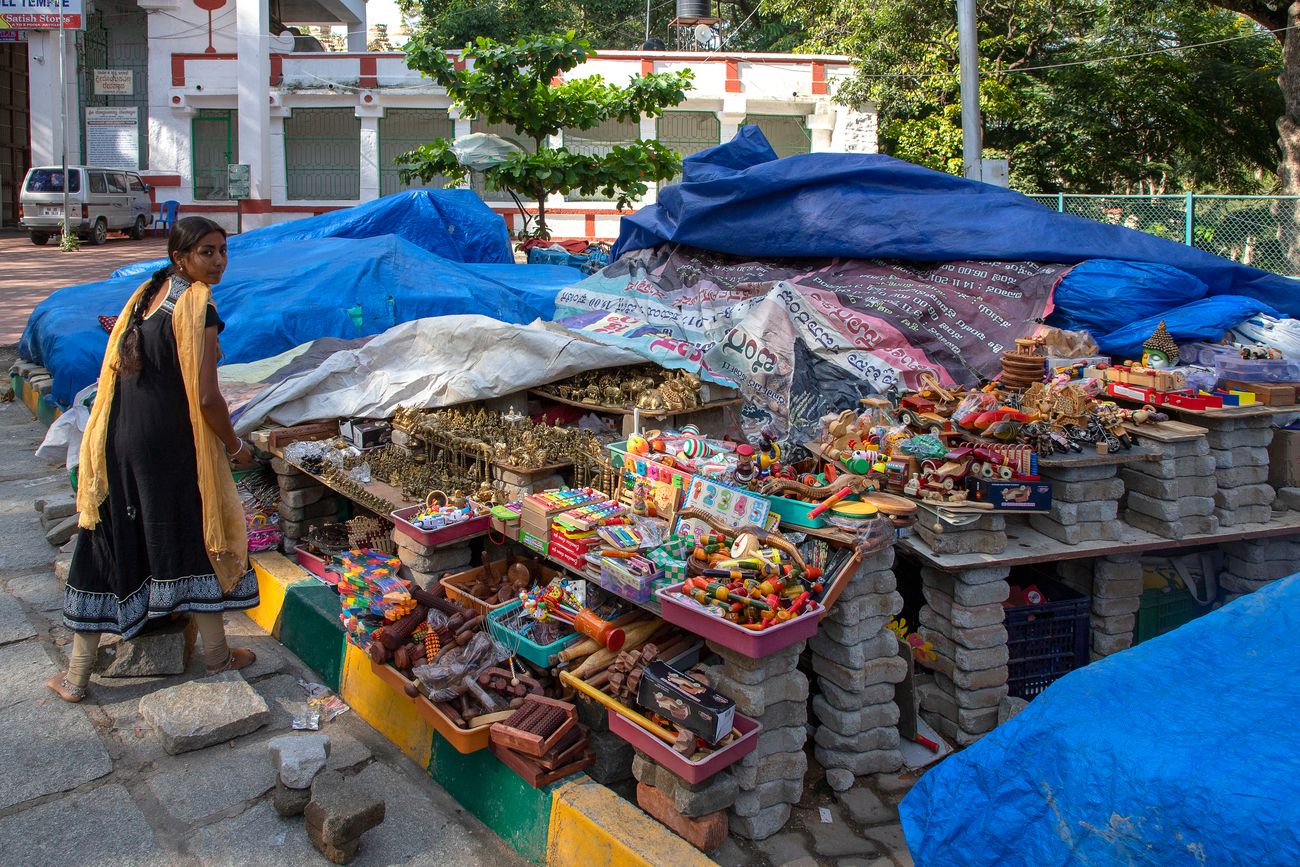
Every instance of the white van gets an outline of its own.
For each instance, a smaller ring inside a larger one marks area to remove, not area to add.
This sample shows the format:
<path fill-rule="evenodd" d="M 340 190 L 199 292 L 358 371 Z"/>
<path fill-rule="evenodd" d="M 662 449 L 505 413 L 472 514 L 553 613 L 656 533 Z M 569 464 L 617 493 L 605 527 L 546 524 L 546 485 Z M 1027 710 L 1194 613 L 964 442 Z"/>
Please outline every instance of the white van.
<path fill-rule="evenodd" d="M 123 232 L 135 240 L 143 240 L 147 227 L 153 222 L 153 208 L 149 193 L 150 189 L 135 172 L 119 169 L 69 165 L 67 169 L 68 225 L 73 232 L 95 245 L 103 244 L 109 231 Z M 63 167 L 46 167 L 31 168 L 26 175 L 19 199 L 19 224 L 29 231 L 33 244 L 42 245 L 61 234 L 64 176 Z"/>

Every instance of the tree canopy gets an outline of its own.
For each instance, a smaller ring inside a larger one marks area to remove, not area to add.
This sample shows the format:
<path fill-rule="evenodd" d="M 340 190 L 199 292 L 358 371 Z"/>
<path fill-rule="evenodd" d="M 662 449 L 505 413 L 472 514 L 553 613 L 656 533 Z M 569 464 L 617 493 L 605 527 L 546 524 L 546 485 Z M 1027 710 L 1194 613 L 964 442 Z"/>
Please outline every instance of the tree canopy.
<path fill-rule="evenodd" d="M 546 198 L 553 193 L 601 194 L 625 207 L 648 191 L 647 183 L 671 179 L 681 170 L 680 156 L 655 140 L 642 140 L 610 147 L 606 152 L 583 154 L 545 145 L 549 137 L 566 130 L 589 130 L 608 120 L 629 121 L 655 116 L 683 101 L 693 79 L 690 71 L 634 75 L 627 85 L 615 86 L 594 75 L 565 81 L 562 77 L 589 57 L 591 45 L 570 31 L 564 34 L 524 37 L 509 43 L 481 37 L 462 51 L 462 58 L 472 61 L 472 69 L 458 68 L 426 32 L 417 33 L 406 46 L 407 64 L 443 86 L 463 115 L 491 124 L 505 124 L 534 145 L 532 151 L 515 151 L 482 171 L 487 187 L 532 199 L 537 203 L 537 237 L 550 237 L 545 218 Z M 404 179 L 418 178 L 427 183 L 438 176 L 453 184 L 467 179 L 472 168 L 462 162 L 451 139 L 438 139 L 398 157 Z"/>
<path fill-rule="evenodd" d="M 1009 157 L 1013 186 L 1027 190 L 1087 192 L 1151 192 L 1193 190 L 1251 193 L 1269 190 L 1278 158 L 1274 121 L 1284 109 L 1277 81 L 1282 55 L 1275 37 L 1242 17 L 1198 0 L 985 0 L 978 11 L 985 155 Z M 948 0 L 766 0 L 765 7 L 797 24 L 803 33 L 802 49 L 846 53 L 859 60 L 859 74 L 839 98 L 875 101 L 880 113 L 882 148 L 903 159 L 955 173 L 960 171 L 961 135 L 955 6 Z"/>
<path fill-rule="evenodd" d="M 646 0 L 435 0 L 398 0 L 403 13 L 422 29 L 430 43 L 451 49 L 458 48 L 481 36 L 500 41 L 513 42 L 522 37 L 573 30 L 597 49 L 630 50 L 640 48 L 645 39 Z M 729 32 L 725 47 L 732 51 L 792 51 L 799 41 L 798 31 L 780 15 L 763 10 L 759 0 L 726 0 L 720 5 L 725 30 Z M 669 22 L 674 18 L 674 0 L 650 0 L 650 36 L 667 41 Z"/>

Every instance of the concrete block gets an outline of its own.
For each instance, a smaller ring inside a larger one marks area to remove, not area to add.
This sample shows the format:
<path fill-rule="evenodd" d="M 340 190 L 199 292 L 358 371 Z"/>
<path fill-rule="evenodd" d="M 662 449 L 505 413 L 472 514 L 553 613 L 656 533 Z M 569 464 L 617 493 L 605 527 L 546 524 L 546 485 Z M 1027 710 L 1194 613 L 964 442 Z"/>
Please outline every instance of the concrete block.
<path fill-rule="evenodd" d="M 829 639 L 840 644 L 849 645 L 857 644 L 873 638 L 886 629 L 890 619 L 889 615 L 865 619 L 856 624 L 850 625 L 845 625 L 828 618 L 824 619 L 819 627 L 820 633 Z"/>
<path fill-rule="evenodd" d="M 812 659 L 812 669 L 820 677 L 830 681 L 845 691 L 858 692 L 881 683 L 897 684 L 906 677 L 908 663 L 900 657 L 893 657 L 876 659 L 857 669 L 851 669 L 815 655 Z"/>
<path fill-rule="evenodd" d="M 307 828 L 316 827 L 325 841 L 336 846 L 344 845 L 349 841 L 358 840 L 362 834 L 383 822 L 385 815 L 385 802 L 366 794 L 343 778 L 337 771 L 329 771 L 317 776 L 311 787 L 312 798 L 305 811 Z"/>
<path fill-rule="evenodd" d="M 1216 463 L 1216 472 L 1239 468 L 1256 467 L 1268 467 L 1270 463 L 1270 456 L 1268 447 L 1243 447 L 1232 449 L 1215 449 L 1212 453 Z"/>
<path fill-rule="evenodd" d="M 966 627 L 957 627 L 929 606 L 924 604 L 919 613 L 919 620 L 921 625 L 929 630 L 936 631 L 952 639 L 957 645 L 974 650 L 978 650 L 1005 645 L 1008 639 L 1007 627 L 1000 623 L 992 625 L 972 628 Z"/>
<path fill-rule="evenodd" d="M 818 686 L 826 700 L 837 709 L 851 711 L 864 707 L 894 701 L 894 685 L 890 683 L 879 683 L 860 690 L 846 690 L 828 679 L 818 676 Z"/>
<path fill-rule="evenodd" d="M 1261 466 L 1242 466 L 1229 469 L 1220 468 L 1216 473 L 1216 479 L 1219 489 L 1235 488 L 1245 485 L 1257 485 L 1266 483 L 1268 479 L 1268 465 Z"/>
<path fill-rule="evenodd" d="M 1113 635 L 1093 632 L 1091 640 L 1092 650 L 1099 655 L 1106 656 L 1125 650 L 1132 646 L 1133 635 L 1129 634 Z"/>
<path fill-rule="evenodd" d="M 1249 484 L 1231 488 L 1220 487 L 1215 496 L 1215 505 L 1220 509 L 1230 511 L 1248 506 L 1270 506 L 1275 498 L 1275 490 L 1267 484 Z"/>
<path fill-rule="evenodd" d="M 897 592 L 870 594 L 847 600 L 841 597 L 825 616 L 844 625 L 851 625 L 868 618 L 883 617 L 891 617 L 902 610 L 903 599 Z"/>
<path fill-rule="evenodd" d="M 1228 431 L 1211 430 L 1207 432 L 1206 439 L 1211 449 L 1227 450 L 1251 447 L 1267 447 L 1271 441 L 1273 435 L 1271 429 L 1264 429 L 1243 429 Z"/>
<path fill-rule="evenodd" d="M 1270 506 L 1243 506 L 1233 510 L 1215 509 L 1214 516 L 1219 522 L 1220 527 L 1239 527 L 1243 525 L 1266 524 L 1272 520 L 1273 511 Z"/>
<path fill-rule="evenodd" d="M 947 572 L 923 566 L 921 573 L 923 585 L 927 592 L 935 590 L 952 599 L 955 604 L 974 608 L 981 606 L 1001 603 L 1009 597 L 1010 587 L 1004 579 L 980 583 L 970 583 L 966 580 L 958 580 L 958 576 L 969 576 L 969 570 L 963 573 Z M 1006 578 L 1009 570 L 1002 570 L 1001 577 Z"/>
<path fill-rule="evenodd" d="M 1134 527 L 1163 537 L 1177 540 L 1188 536 L 1216 533 L 1219 528 L 1218 519 L 1214 516 L 1180 518 L 1177 522 L 1165 522 L 1136 511 L 1126 510 L 1123 514 L 1124 522 Z"/>
<path fill-rule="evenodd" d="M 790 803 L 780 803 L 750 816 L 741 817 L 733 815 L 730 820 L 731 833 L 756 842 L 764 840 L 780 831 L 790 817 L 791 807 Z"/>
<path fill-rule="evenodd" d="M 930 640 L 935 653 L 952 661 L 956 669 L 971 672 L 993 669 L 1006 666 L 1009 660 L 1007 645 L 978 649 L 970 649 L 956 643 L 950 638 L 932 629 L 922 627 L 920 631 L 924 638 Z"/>
<path fill-rule="evenodd" d="M 1153 461 L 1144 461 L 1128 465 L 1124 468 L 1165 480 L 1169 480 L 1186 477 L 1193 477 L 1213 475 L 1216 469 L 1216 463 L 1213 455 L 1203 455 Z"/>
<path fill-rule="evenodd" d="M 1082 482 L 1106 479 L 1116 475 L 1116 467 L 1112 464 L 1104 464 L 1100 465 L 1061 467 L 1040 467 L 1040 475 L 1053 481 L 1072 482 Z"/>
<path fill-rule="evenodd" d="M 1194 476 L 1163 480 L 1129 468 L 1125 467 L 1120 469 L 1120 477 L 1129 493 L 1137 493 L 1149 497 L 1166 500 L 1177 500 L 1183 497 L 1212 497 L 1217 490 L 1217 483 L 1214 476 Z"/>
<path fill-rule="evenodd" d="M 821 766 L 828 769 L 837 768 L 848 770 L 858 776 L 870 774 L 895 772 L 902 767 L 902 757 L 897 749 L 874 750 L 862 752 L 850 752 L 828 749 L 819 745 L 814 748 L 814 756 Z"/>
<path fill-rule="evenodd" d="M 914 526 L 925 528 L 934 534 L 957 534 L 971 532 L 1002 532 L 1006 529 L 1005 515 L 993 513 L 977 515 L 975 520 L 959 524 L 950 523 L 935 512 L 925 509 L 919 509 L 916 513 L 916 522 Z"/>
<path fill-rule="evenodd" d="M 1083 503 L 1116 500 L 1124 492 L 1124 483 L 1117 477 L 1113 477 L 1080 482 L 1064 482 L 1054 483 L 1052 492 L 1053 502 Z"/>
<path fill-rule="evenodd" d="M 814 739 L 817 745 L 829 750 L 843 752 L 858 753 L 876 750 L 890 750 L 897 749 L 899 744 L 899 733 L 895 723 L 885 726 L 869 729 L 850 735 L 840 734 L 827 725 L 819 727 Z"/>
<path fill-rule="evenodd" d="M 1203 436 L 1195 439 L 1169 443 L 1159 443 L 1162 458 L 1172 458 L 1204 455 L 1209 453 L 1209 444 Z"/>
<path fill-rule="evenodd" d="M 1112 540 L 1118 538 L 1118 527 L 1116 521 L 1078 523 L 1069 525 L 1063 525 L 1050 519 L 1048 515 L 1036 514 L 1030 516 L 1030 525 L 1034 530 L 1063 543 L 1072 545 L 1087 541 Z"/>
<path fill-rule="evenodd" d="M 1118 514 L 1118 499 L 1095 500 L 1083 502 L 1060 502 L 1054 499 L 1052 506 L 1046 517 L 1063 525 L 1070 525 L 1093 522 L 1112 522 Z M 1122 488 L 1122 483 L 1117 478 L 1113 480 Z"/>
<path fill-rule="evenodd" d="M 955 627 L 965 629 L 1000 625 L 1004 622 L 1005 616 L 1003 606 L 998 603 L 975 606 L 967 606 L 957 605 L 949 595 L 934 587 L 925 592 L 926 604 L 935 612 Z"/>
<path fill-rule="evenodd" d="M 977 531 L 937 534 L 917 524 L 914 529 L 918 538 L 922 540 L 936 555 L 961 555 L 978 553 L 991 554 L 1003 553 L 1007 545 L 1007 535 L 1003 532 L 991 532 Z"/>
<path fill-rule="evenodd" d="M 898 640 L 891 630 L 881 630 L 872 638 L 858 643 L 847 645 L 836 642 L 821 632 L 809 639 L 809 648 L 816 654 L 831 661 L 847 667 L 860 667 L 869 661 L 877 658 L 897 655 Z"/>
<path fill-rule="evenodd" d="M 282 500 L 278 510 L 282 520 L 295 521 L 307 521 L 314 518 L 333 518 L 338 512 L 338 503 L 336 497 L 326 497 L 299 508 L 292 507 Z"/>
<path fill-rule="evenodd" d="M 1112 616 L 1095 615 L 1090 615 L 1090 626 L 1093 632 L 1098 632 L 1113 635 L 1130 635 L 1134 632 L 1136 621 L 1135 614 Z"/>
<path fill-rule="evenodd" d="M 1213 497 L 1200 497 L 1186 496 L 1175 500 L 1151 498 L 1135 491 L 1128 494 L 1126 502 L 1129 509 L 1163 521 L 1175 522 L 1184 517 L 1205 516 L 1212 514 L 1214 507 Z"/>
<path fill-rule="evenodd" d="M 899 707 L 893 702 L 874 705 L 854 711 L 842 711 L 835 708 L 822 696 L 815 696 L 812 702 L 813 713 L 824 728 L 828 728 L 845 737 L 850 737 L 879 728 L 895 726 L 899 719 Z M 882 746 L 862 747 L 862 749 L 884 748 Z M 825 746 L 833 745 L 819 740 Z"/>

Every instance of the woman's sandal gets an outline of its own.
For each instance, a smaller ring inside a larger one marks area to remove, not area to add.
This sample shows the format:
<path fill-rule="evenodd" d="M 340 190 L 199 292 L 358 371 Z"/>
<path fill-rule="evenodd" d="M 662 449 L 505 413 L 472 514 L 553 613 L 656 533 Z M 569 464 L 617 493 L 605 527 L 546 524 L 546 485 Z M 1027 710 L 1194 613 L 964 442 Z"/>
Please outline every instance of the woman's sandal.
<path fill-rule="evenodd" d="M 70 703 L 78 703 L 86 697 L 86 688 L 74 686 L 68 682 L 64 673 L 60 672 L 50 677 L 47 681 L 47 686 L 64 701 Z"/>
<path fill-rule="evenodd" d="M 228 671 L 235 671 L 245 668 L 257 660 L 254 651 L 243 648 L 231 648 L 229 657 L 224 664 L 216 667 L 206 667 L 207 674 L 217 674 Z"/>

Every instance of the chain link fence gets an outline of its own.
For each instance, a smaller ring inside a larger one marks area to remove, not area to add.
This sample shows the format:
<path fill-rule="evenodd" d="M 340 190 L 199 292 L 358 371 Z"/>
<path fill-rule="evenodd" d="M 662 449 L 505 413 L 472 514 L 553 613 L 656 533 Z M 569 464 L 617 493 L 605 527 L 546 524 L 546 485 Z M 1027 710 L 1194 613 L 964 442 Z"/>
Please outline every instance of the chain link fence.
<path fill-rule="evenodd" d="M 1155 196 L 1121 195 L 1034 194 L 1031 198 L 1055 210 L 1115 225 L 1122 225 L 1193 246 L 1238 262 L 1286 276 L 1300 276 L 1300 219 L 1300 196 L 1228 196 L 1187 194 Z M 1288 256 L 1288 245 L 1296 248 L 1292 258 Z"/>

